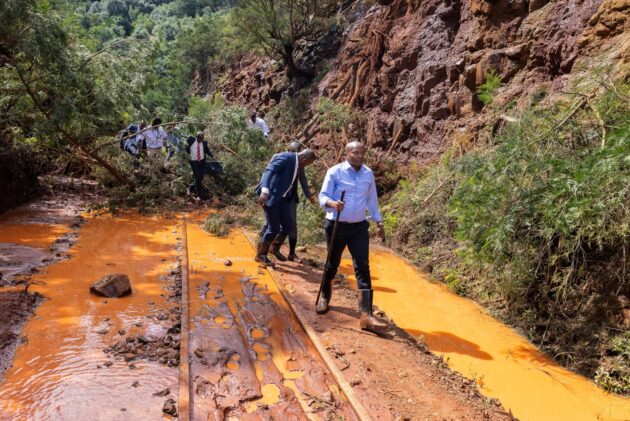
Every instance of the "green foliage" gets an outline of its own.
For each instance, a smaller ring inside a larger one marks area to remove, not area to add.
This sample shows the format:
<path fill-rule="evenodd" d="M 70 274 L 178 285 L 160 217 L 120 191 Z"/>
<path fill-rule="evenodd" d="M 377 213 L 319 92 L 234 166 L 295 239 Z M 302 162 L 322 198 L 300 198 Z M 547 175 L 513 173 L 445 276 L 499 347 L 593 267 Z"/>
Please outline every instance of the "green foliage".
<path fill-rule="evenodd" d="M 290 77 L 302 74 L 310 74 L 309 70 L 300 68 L 294 61 L 294 53 L 299 43 L 314 38 L 325 29 L 327 20 L 335 10 L 338 2 L 327 0 L 241 0 L 235 12 L 235 22 L 241 32 L 252 45 L 256 45 L 270 55 L 284 61 Z"/>
<path fill-rule="evenodd" d="M 477 98 L 485 105 L 491 105 L 493 101 L 495 93 L 501 85 L 501 79 L 494 69 L 490 69 L 486 74 L 485 80 L 477 89 Z"/>
<path fill-rule="evenodd" d="M 616 277 L 615 263 L 621 258 L 618 247 L 630 239 L 630 213 L 628 201 L 630 197 L 630 141 L 629 107 L 627 103 L 608 93 L 596 104 L 604 114 L 610 130 L 606 144 L 602 145 L 599 132 L 588 112 L 577 113 L 562 130 L 550 130 L 545 110 L 524 116 L 519 123 L 509 127 L 499 136 L 497 149 L 471 157 L 472 167 L 467 180 L 458 187 L 451 201 L 451 212 L 458 222 L 457 235 L 474 257 L 492 264 L 495 269 L 516 283 L 519 291 L 525 291 L 537 281 L 540 293 L 556 295 L 560 299 L 565 298 L 572 285 L 589 281 L 602 282 L 602 268 L 596 261 L 608 262 L 611 276 Z"/>
<path fill-rule="evenodd" d="M 362 115 L 349 105 L 339 103 L 326 97 L 319 97 L 316 107 L 316 110 L 319 114 L 320 128 L 337 132 L 339 132 L 343 129 L 347 128 L 350 124 L 358 123 Z"/>
<path fill-rule="evenodd" d="M 230 213 L 226 212 L 220 213 L 214 213 L 208 216 L 205 220 L 203 226 L 204 230 L 219 237 L 224 237 L 228 235 L 230 231 L 231 226 L 236 222 L 236 218 Z"/>
<path fill-rule="evenodd" d="M 211 180 L 212 184 L 211 189 L 215 194 L 236 196 L 244 192 L 248 189 L 252 192 L 266 163 L 271 155 L 271 149 L 259 130 L 250 130 L 247 125 L 247 110 L 241 107 L 229 106 L 221 106 L 221 101 L 217 97 L 213 102 L 197 99 L 194 102 L 195 121 L 202 123 L 205 129 L 206 137 L 211 148 L 224 164 L 224 175 L 215 180 Z"/>

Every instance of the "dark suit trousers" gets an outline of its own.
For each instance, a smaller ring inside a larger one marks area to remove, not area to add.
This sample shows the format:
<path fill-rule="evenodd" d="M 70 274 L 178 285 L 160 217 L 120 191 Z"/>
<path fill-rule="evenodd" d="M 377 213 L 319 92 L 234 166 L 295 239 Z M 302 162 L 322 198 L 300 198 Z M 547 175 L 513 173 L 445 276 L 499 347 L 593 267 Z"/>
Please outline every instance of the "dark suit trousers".
<path fill-rule="evenodd" d="M 289 232 L 292 222 L 289 200 L 283 198 L 272 206 L 264 206 L 264 210 L 267 228 L 262 234 L 263 241 L 268 242 L 273 241 L 276 236 L 286 236 Z"/>
<path fill-rule="evenodd" d="M 353 263 L 358 289 L 371 289 L 371 280 L 369 264 L 369 222 L 366 220 L 358 223 L 345 223 L 339 222 L 334 243 L 330 242 L 334 225 L 334 221 L 327 221 L 325 229 L 327 245 L 332 248 L 329 262 L 325 269 L 326 273 L 325 278 L 327 281 L 333 279 L 337 272 L 345 247 L 347 246 L 352 257 Z M 325 291 L 325 293 L 330 293 L 330 291 Z"/>
<path fill-rule="evenodd" d="M 205 174 L 205 161 L 189 161 L 192 169 L 194 180 L 194 184 L 196 192 L 199 196 L 203 190 L 203 181 Z"/>
<path fill-rule="evenodd" d="M 297 226 L 297 209 L 298 203 L 294 200 L 289 200 L 289 208 L 292 224 L 288 230 L 288 234 L 289 240 L 297 241 L 297 233 L 298 235 Z M 263 237 L 266 230 L 267 230 L 268 225 L 266 222 L 259 235 Z"/>

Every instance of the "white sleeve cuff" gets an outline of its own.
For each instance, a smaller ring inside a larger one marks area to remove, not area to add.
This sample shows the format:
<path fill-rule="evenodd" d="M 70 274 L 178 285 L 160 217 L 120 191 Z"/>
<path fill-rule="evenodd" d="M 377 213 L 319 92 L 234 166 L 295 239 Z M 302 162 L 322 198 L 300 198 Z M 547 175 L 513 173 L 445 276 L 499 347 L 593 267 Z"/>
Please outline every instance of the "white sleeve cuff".
<path fill-rule="evenodd" d="M 267 196 L 270 192 L 269 188 L 265 187 L 262 187 L 261 192 L 263 194 L 267 194 Z"/>

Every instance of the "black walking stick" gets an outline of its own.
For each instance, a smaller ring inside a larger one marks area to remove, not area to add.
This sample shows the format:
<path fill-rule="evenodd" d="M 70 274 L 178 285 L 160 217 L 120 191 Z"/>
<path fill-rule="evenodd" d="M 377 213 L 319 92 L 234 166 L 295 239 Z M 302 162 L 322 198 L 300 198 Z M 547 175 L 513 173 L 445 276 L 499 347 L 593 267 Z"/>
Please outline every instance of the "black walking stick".
<path fill-rule="evenodd" d="M 329 262 L 336 234 L 339 218 L 341 211 L 338 211 L 334 224 L 332 234 L 329 242 L 326 260 L 324 267 L 322 278 L 317 296 L 316 305 L 320 297 L 325 280 L 326 272 L 327 272 L 326 268 Z M 340 201 L 343 202 L 345 194 L 345 190 L 341 192 L 341 197 Z"/>

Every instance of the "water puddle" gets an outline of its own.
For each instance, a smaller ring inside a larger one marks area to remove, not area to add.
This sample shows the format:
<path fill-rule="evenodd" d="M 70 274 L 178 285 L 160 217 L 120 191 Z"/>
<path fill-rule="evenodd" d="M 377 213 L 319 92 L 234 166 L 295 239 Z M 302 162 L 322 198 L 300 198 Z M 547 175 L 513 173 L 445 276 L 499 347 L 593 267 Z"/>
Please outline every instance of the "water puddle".
<path fill-rule="evenodd" d="M 233 231 L 227 238 L 217 238 L 203 231 L 199 225 L 203 219 L 198 217 L 187 224 L 190 290 L 200 292 L 191 294 L 190 308 L 191 358 L 190 375 L 193 380 L 191 404 L 194 419 L 305 419 L 324 419 L 335 418 L 356 419 L 352 410 L 336 387 L 335 383 L 281 296 L 268 272 L 260 269 L 253 259 L 254 250 L 242 231 Z M 312 396 L 334 401 L 335 405 L 325 408 L 311 406 Z M 228 259 L 233 263 L 230 267 L 223 263 Z"/>
<path fill-rule="evenodd" d="M 161 419 L 164 398 L 152 395 L 167 388 L 177 391 L 177 369 L 140 359 L 132 364 L 105 354 L 103 350 L 122 338 L 122 332 L 144 335 L 160 334 L 165 330 L 164 322 L 147 316 L 167 307 L 163 276 L 171 270 L 177 259 L 177 220 L 141 217 L 135 213 L 119 217 L 103 216 L 89 218 L 80 231 L 77 245 L 69 250 L 70 259 L 51 264 L 44 272 L 31 276 L 35 284 L 30 287 L 47 298 L 36 311 L 36 315 L 25 326 L 22 333 L 29 340 L 18 347 L 13 367 L 7 371 L 4 381 L 0 385 L 0 419 L 95 420 Z M 89 285 L 112 272 L 129 275 L 134 293 L 128 297 L 107 299 L 89 294 Z M 4 226 L 0 229 L 0 240 L 47 247 L 52 236 L 58 236 L 63 230 L 54 227 L 45 233 L 38 233 L 38 226 L 30 224 L 18 227 Z"/>
<path fill-rule="evenodd" d="M 630 420 L 630 400 L 605 393 L 587 379 L 558 366 L 524 338 L 489 315 L 482 307 L 471 301 L 451 293 L 444 285 L 433 282 L 399 257 L 384 251 L 371 252 L 370 261 L 375 293 L 373 302 L 390 316 L 395 323 L 414 336 L 423 336 L 430 350 L 435 353 L 443 356 L 451 368 L 476 381 L 487 396 L 495 397 L 519 419 L 536 421 L 543 420 Z M 354 279 L 351 261 L 345 258 L 342 264 L 342 272 Z"/>

